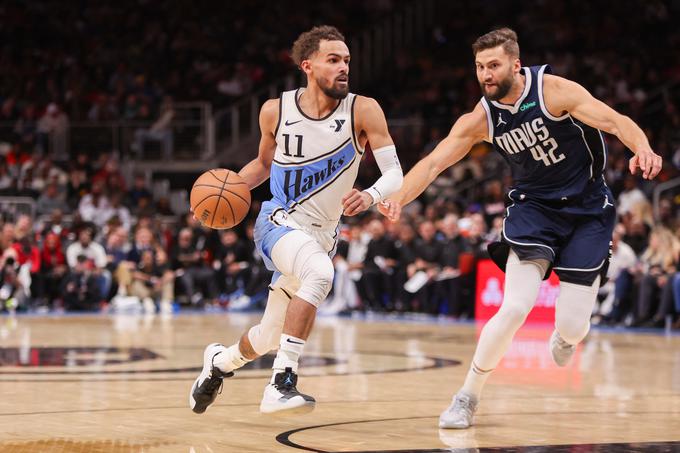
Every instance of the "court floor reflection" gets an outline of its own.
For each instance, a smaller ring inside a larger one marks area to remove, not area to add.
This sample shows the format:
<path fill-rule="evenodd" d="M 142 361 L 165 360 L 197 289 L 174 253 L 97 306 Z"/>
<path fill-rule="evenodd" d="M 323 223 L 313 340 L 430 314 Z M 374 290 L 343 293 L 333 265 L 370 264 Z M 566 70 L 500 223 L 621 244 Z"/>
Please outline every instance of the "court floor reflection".
<path fill-rule="evenodd" d="M 547 348 L 550 328 L 524 326 L 503 362 L 489 381 L 474 428 L 464 431 L 438 430 L 436 420 L 466 375 L 480 326 L 423 320 L 320 318 L 306 347 L 299 388 L 317 397 L 318 407 L 312 414 L 295 418 L 270 418 L 257 412 L 262 390 L 268 379 L 271 356 L 239 372 L 224 384 L 223 393 L 205 415 L 192 414 L 187 405 L 188 391 L 201 364 L 203 346 L 214 341 L 232 343 L 258 316 L 213 314 L 166 317 L 77 316 L 0 318 L 0 452 L 32 452 L 55 451 L 148 452 L 415 451 L 680 451 L 680 411 L 680 337 L 626 332 L 593 331 L 567 368 L 553 366 Z"/>

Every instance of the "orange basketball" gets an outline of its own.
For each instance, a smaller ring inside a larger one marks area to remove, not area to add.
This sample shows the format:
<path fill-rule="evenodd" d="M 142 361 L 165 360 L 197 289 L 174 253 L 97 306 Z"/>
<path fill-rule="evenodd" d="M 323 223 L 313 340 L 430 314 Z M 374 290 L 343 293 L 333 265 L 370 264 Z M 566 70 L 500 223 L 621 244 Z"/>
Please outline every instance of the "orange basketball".
<path fill-rule="evenodd" d="M 251 195 L 248 186 L 237 173 L 226 169 L 213 169 L 205 172 L 196 179 L 190 194 L 190 204 L 195 216 L 204 225 L 216 229 L 228 229 L 240 223 L 248 213 L 251 201 Z"/>

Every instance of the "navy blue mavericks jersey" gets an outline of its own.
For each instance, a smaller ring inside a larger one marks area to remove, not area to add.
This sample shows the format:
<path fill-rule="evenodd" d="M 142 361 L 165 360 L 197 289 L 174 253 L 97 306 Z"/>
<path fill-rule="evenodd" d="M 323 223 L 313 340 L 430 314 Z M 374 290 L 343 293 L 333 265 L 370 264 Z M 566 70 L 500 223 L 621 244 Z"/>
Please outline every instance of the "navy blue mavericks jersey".
<path fill-rule="evenodd" d="M 566 200 L 583 195 L 586 190 L 604 184 L 603 172 L 606 162 L 606 146 L 601 132 L 577 120 L 567 113 L 557 118 L 546 109 L 543 97 L 543 74 L 552 72 L 548 65 L 521 68 L 526 80 L 524 92 L 513 106 L 482 98 L 481 102 L 487 114 L 489 140 L 511 167 L 515 189 L 537 199 L 552 200 Z M 591 182 L 599 183 L 590 187 Z"/>

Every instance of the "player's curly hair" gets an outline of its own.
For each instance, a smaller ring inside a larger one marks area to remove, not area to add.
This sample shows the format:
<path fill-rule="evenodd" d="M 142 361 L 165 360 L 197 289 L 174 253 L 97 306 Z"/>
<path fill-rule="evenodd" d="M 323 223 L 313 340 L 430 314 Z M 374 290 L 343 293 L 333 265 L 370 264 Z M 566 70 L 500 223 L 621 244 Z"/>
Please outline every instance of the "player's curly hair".
<path fill-rule="evenodd" d="M 479 51 L 497 47 L 502 45 L 505 52 L 510 55 L 516 58 L 519 58 L 520 50 L 519 52 L 518 38 L 516 32 L 509 28 L 505 27 L 505 28 L 496 29 L 479 37 L 472 45 L 473 54 L 476 55 Z"/>
<path fill-rule="evenodd" d="M 296 65 L 300 65 L 302 61 L 306 60 L 314 53 L 319 50 L 319 45 L 321 40 L 334 40 L 345 41 L 345 38 L 339 30 L 333 26 L 323 25 L 313 27 L 312 29 L 301 34 L 294 43 L 292 49 L 292 58 Z"/>

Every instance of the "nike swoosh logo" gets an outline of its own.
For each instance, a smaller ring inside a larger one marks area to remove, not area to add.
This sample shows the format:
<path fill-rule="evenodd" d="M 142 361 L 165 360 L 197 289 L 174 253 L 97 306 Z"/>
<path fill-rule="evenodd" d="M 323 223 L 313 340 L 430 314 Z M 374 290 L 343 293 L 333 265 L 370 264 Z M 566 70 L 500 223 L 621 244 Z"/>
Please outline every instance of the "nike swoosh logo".
<path fill-rule="evenodd" d="M 288 126 L 295 124 L 296 124 L 302 121 L 303 120 L 293 121 L 295 122 L 290 122 L 287 120 L 286 119 L 285 125 Z"/>
<path fill-rule="evenodd" d="M 303 345 L 304 343 L 293 341 L 291 341 L 290 337 L 289 339 L 288 337 L 287 342 L 295 344 Z"/>

